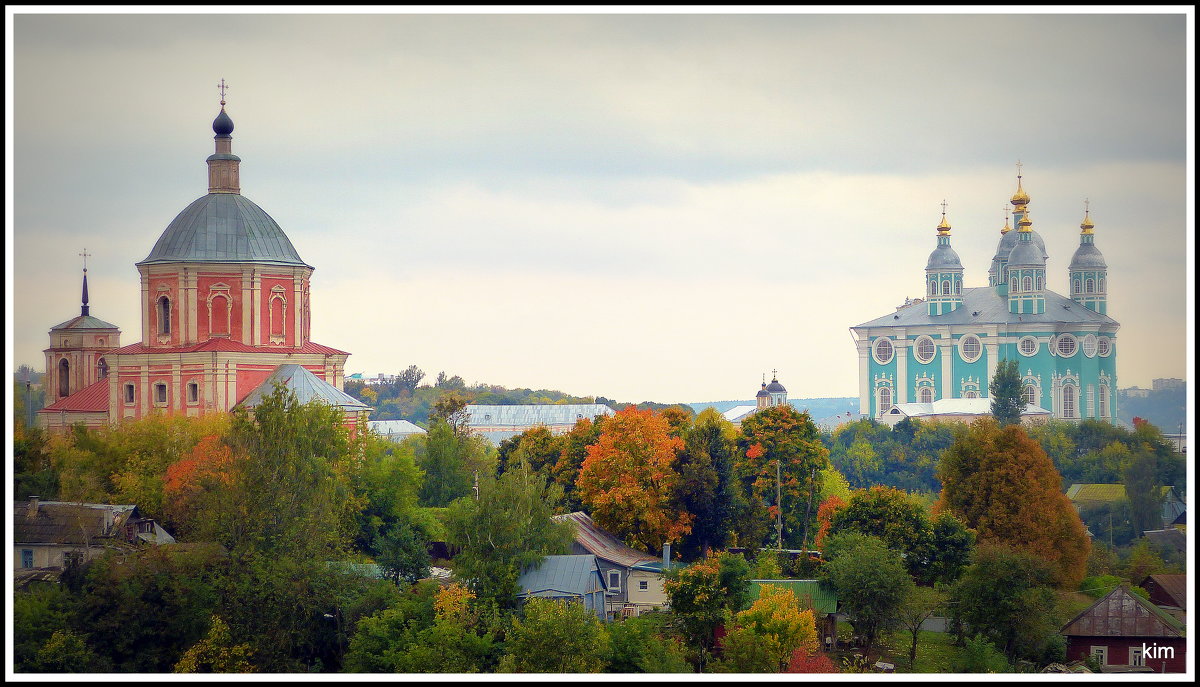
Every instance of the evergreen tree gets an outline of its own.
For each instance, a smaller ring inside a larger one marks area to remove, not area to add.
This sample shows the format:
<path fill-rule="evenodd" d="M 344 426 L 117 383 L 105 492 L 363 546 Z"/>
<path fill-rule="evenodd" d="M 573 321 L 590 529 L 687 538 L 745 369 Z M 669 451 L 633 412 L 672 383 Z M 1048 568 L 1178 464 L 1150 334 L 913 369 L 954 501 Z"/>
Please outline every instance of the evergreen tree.
<path fill-rule="evenodd" d="M 998 363 L 996 371 L 989 386 L 989 394 L 992 399 L 991 411 L 993 416 L 1001 426 L 1019 424 L 1022 411 L 1026 405 L 1022 394 L 1021 378 L 1016 360 L 1003 360 Z"/>

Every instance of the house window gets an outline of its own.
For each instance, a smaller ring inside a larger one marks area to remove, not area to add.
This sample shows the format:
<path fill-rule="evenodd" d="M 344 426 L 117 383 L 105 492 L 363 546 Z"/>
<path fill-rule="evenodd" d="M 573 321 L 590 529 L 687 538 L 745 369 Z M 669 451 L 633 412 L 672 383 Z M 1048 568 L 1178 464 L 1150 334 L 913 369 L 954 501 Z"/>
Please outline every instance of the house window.
<path fill-rule="evenodd" d="M 159 330 L 160 334 L 166 335 L 171 333 L 170 321 L 171 311 L 170 301 L 168 297 L 164 295 L 158 300 Z"/>
<path fill-rule="evenodd" d="M 21 554 L 22 568 L 34 568 L 34 551 L 27 549 L 22 549 Z"/>
<path fill-rule="evenodd" d="M 1103 666 L 1107 664 L 1107 646 L 1090 646 L 1090 655 L 1099 665 Z"/>
<path fill-rule="evenodd" d="M 63 553 L 63 563 L 65 567 L 78 566 L 83 564 L 83 552 L 79 551 L 69 551 Z"/>
<path fill-rule="evenodd" d="M 942 280 L 942 295 L 951 295 L 951 286 L 949 280 Z"/>
<path fill-rule="evenodd" d="M 639 591 L 648 591 L 649 587 L 647 580 L 640 580 L 638 584 L 639 584 Z"/>
<path fill-rule="evenodd" d="M 1143 651 L 1141 646 L 1135 646 L 1133 647 L 1129 647 L 1129 661 L 1128 665 L 1133 666 L 1144 666 L 1145 664 Z"/>
<path fill-rule="evenodd" d="M 156 404 L 165 405 L 167 402 L 167 389 L 166 384 L 155 384 L 155 400 Z"/>
<path fill-rule="evenodd" d="M 198 383 L 192 382 L 187 385 L 188 402 L 193 404 L 198 402 Z"/>
<path fill-rule="evenodd" d="M 135 389 L 134 384 L 128 383 L 124 385 L 124 402 L 127 404 L 133 404 L 135 400 Z"/>
<path fill-rule="evenodd" d="M 611 590 L 620 590 L 621 586 L 621 575 L 619 570 L 610 570 L 608 573 L 608 585 Z"/>

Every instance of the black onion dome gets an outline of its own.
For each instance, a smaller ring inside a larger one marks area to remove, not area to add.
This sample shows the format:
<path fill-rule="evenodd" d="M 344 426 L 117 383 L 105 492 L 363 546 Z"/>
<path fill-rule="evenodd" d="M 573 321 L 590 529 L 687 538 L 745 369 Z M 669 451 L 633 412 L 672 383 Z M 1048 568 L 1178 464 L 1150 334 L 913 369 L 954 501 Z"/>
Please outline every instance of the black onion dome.
<path fill-rule="evenodd" d="M 219 136 L 229 136 L 234 129 L 234 125 L 231 119 L 222 107 L 222 109 L 219 114 L 213 122 L 213 132 Z"/>

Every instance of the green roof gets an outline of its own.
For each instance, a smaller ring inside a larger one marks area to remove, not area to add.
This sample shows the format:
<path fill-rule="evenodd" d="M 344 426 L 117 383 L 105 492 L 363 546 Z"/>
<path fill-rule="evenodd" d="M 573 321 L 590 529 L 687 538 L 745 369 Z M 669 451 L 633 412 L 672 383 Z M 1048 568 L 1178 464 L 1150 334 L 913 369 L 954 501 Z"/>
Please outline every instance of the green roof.
<path fill-rule="evenodd" d="M 770 585 L 789 589 L 804 606 L 806 599 L 811 599 L 813 607 L 817 614 L 824 615 L 836 612 L 837 608 L 837 596 L 834 590 L 816 580 L 750 580 L 750 592 L 751 602 L 760 598 L 762 585 Z"/>
<path fill-rule="evenodd" d="M 181 262 L 246 262 L 306 266 L 287 237 L 277 223 L 257 205 L 240 194 L 211 193 L 194 201 L 173 220 L 157 241 L 148 257 L 137 264 Z"/>
<path fill-rule="evenodd" d="M 1081 484 L 1077 483 L 1070 486 L 1067 490 L 1066 494 L 1071 501 L 1088 501 L 1109 502 L 1116 501 L 1126 498 L 1126 492 L 1124 484 Z M 1162 486 L 1161 491 L 1162 496 L 1167 497 L 1173 488 L 1172 486 Z"/>

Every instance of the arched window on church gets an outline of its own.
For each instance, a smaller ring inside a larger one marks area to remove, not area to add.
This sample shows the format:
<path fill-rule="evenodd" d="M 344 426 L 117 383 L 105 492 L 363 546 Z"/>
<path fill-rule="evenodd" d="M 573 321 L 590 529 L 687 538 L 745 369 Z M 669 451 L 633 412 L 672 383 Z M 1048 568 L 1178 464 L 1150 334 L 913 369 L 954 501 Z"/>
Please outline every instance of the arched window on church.
<path fill-rule="evenodd" d="M 935 277 L 930 279 L 929 286 L 929 295 L 938 295 L 938 283 Z"/>
<path fill-rule="evenodd" d="M 1074 279 L 1072 282 L 1072 289 L 1073 293 L 1081 293 L 1081 284 L 1079 279 Z"/>
<path fill-rule="evenodd" d="M 215 335 L 228 335 L 230 332 L 230 316 L 228 300 L 225 296 L 219 294 L 213 296 L 211 300 L 210 334 Z"/>
<path fill-rule="evenodd" d="M 941 293 L 944 295 L 950 295 L 951 289 L 950 282 L 947 280 L 942 280 Z"/>
<path fill-rule="evenodd" d="M 1062 405 L 1063 417 L 1069 419 L 1074 419 L 1078 418 L 1078 389 L 1072 384 L 1065 384 L 1062 388 Z"/>
<path fill-rule="evenodd" d="M 1102 383 L 1099 387 L 1099 417 L 1104 418 L 1109 417 L 1109 390 L 1108 385 Z"/>
<path fill-rule="evenodd" d="M 919 391 L 919 402 L 924 403 L 932 403 L 934 399 L 933 398 L 933 392 L 932 388 L 928 387 L 922 387 Z"/>
<path fill-rule="evenodd" d="M 109 368 L 107 361 L 103 358 L 99 358 L 97 365 L 97 378 L 102 379 L 106 378 L 108 374 Z"/>
<path fill-rule="evenodd" d="M 1100 277 L 1098 281 L 1098 293 L 1104 293 L 1105 289 L 1105 277 Z"/>
<path fill-rule="evenodd" d="M 1010 291 L 1016 292 L 1018 289 L 1018 282 L 1017 277 L 1013 276 L 1010 281 Z"/>
<path fill-rule="evenodd" d="M 1028 384 L 1024 387 L 1022 396 L 1025 404 L 1036 405 L 1038 401 L 1038 396 L 1037 387 L 1031 384 Z"/>
<path fill-rule="evenodd" d="M 158 305 L 159 333 L 165 335 L 170 334 L 171 330 L 171 305 L 168 297 L 166 295 L 159 297 Z"/>
<path fill-rule="evenodd" d="M 1033 290 L 1033 279 L 1029 276 L 1025 276 L 1022 281 L 1022 286 L 1023 290 L 1028 292 Z"/>
<path fill-rule="evenodd" d="M 956 281 L 954 285 L 954 289 L 955 295 L 961 295 L 961 282 Z"/>
<path fill-rule="evenodd" d="M 1095 292 L 1095 282 L 1092 278 L 1088 278 L 1085 282 L 1085 292 L 1090 294 Z"/>
<path fill-rule="evenodd" d="M 883 386 L 878 389 L 878 403 L 877 403 L 880 415 L 884 414 L 890 410 L 892 406 L 892 391 L 890 387 Z"/>
<path fill-rule="evenodd" d="M 58 392 L 60 397 L 65 397 L 69 395 L 70 385 L 70 365 L 67 359 L 63 357 L 59 364 L 59 387 Z"/>
<path fill-rule="evenodd" d="M 285 302 L 282 296 L 276 296 L 271 299 L 270 306 L 270 335 L 275 338 L 279 338 L 284 336 L 284 324 Z"/>
<path fill-rule="evenodd" d="M 1043 288 L 1043 277 L 1039 275 L 1035 277 L 1035 289 L 1039 291 Z"/>

